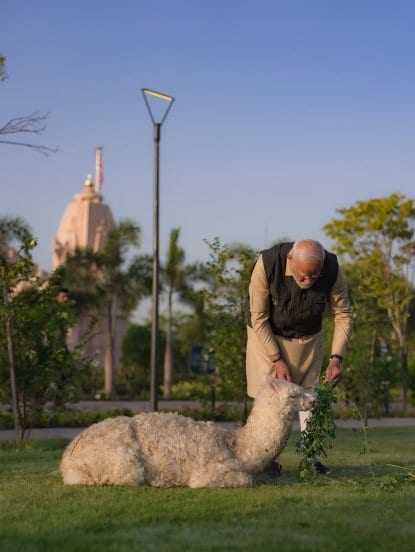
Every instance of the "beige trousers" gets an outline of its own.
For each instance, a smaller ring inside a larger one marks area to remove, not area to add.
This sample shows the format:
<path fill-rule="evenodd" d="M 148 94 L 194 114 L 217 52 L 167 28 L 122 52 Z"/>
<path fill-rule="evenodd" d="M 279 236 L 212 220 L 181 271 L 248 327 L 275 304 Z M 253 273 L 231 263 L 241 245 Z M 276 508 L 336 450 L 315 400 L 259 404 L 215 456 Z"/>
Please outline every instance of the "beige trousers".
<path fill-rule="evenodd" d="M 321 370 L 323 357 L 323 337 L 322 332 L 310 336 L 306 336 L 302 338 L 285 338 L 281 336 L 274 336 L 277 342 L 283 359 L 287 364 L 291 372 L 294 383 L 306 388 L 313 388 L 318 382 Z M 265 375 L 272 373 L 272 363 L 269 356 L 265 354 L 262 346 L 256 334 L 252 328 L 247 326 L 247 343 L 246 360 L 247 390 L 249 396 L 255 398 L 259 388 L 264 381 Z"/>

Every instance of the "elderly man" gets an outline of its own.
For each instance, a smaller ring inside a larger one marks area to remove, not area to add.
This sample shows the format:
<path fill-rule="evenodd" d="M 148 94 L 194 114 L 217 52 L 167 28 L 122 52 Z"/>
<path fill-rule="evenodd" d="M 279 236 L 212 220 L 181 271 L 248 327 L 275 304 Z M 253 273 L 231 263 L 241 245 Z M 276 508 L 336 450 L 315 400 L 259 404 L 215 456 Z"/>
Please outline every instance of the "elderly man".
<path fill-rule="evenodd" d="M 324 347 L 322 328 L 323 313 L 328 303 L 334 317 L 334 331 L 329 362 L 326 369 L 324 382 L 338 382 L 341 377 L 341 364 L 348 340 L 351 334 L 352 314 L 345 281 L 336 256 L 325 250 L 319 242 L 308 238 L 292 243 L 281 243 L 261 252 L 253 270 L 249 287 L 250 313 L 247 330 L 248 334 L 246 361 L 248 395 L 254 399 L 266 373 L 273 373 L 278 378 L 293 382 L 312 392 L 319 379 L 322 366 Z M 300 427 L 303 432 L 310 413 L 300 411 Z M 275 476 L 280 475 L 281 467 L 277 458 L 270 471 Z M 319 473 L 328 473 L 328 468 L 316 459 L 316 468 Z"/>

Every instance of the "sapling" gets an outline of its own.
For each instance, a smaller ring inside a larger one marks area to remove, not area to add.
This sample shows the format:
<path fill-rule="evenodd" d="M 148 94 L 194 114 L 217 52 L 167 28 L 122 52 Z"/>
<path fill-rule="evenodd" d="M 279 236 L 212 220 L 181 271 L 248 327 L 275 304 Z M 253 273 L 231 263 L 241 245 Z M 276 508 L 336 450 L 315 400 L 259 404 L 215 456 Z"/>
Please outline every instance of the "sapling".
<path fill-rule="evenodd" d="M 302 433 L 296 445 L 296 450 L 300 454 L 299 475 L 301 480 L 311 482 L 315 481 L 317 474 L 315 466 L 316 459 L 321 458 L 327 458 L 327 449 L 331 448 L 336 429 L 332 404 L 337 402 L 339 395 L 338 389 L 331 383 L 327 384 L 322 384 L 316 388 L 317 395 L 313 405 L 312 414 L 307 423 L 306 429 Z"/>

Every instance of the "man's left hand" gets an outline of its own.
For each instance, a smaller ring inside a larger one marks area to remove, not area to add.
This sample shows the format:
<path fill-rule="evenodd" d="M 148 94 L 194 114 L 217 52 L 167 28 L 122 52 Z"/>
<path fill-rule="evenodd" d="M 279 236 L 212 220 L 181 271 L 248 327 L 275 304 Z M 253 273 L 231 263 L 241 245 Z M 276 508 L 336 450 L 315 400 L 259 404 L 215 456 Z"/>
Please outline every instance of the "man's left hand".
<path fill-rule="evenodd" d="M 332 359 L 329 364 L 326 370 L 325 377 L 324 381 L 323 382 L 324 384 L 329 383 L 337 383 L 341 380 L 342 374 L 340 366 L 340 362 L 336 359 Z"/>

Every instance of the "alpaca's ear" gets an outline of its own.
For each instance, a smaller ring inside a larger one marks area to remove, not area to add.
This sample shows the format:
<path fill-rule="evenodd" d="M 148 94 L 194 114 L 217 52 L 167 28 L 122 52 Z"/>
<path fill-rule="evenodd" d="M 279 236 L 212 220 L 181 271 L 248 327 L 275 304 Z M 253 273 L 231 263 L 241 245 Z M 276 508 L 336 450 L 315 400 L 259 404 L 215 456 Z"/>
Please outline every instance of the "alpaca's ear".
<path fill-rule="evenodd" d="M 265 381 L 268 387 L 269 386 L 274 393 L 278 392 L 278 380 L 270 374 L 266 374 L 265 377 Z"/>

